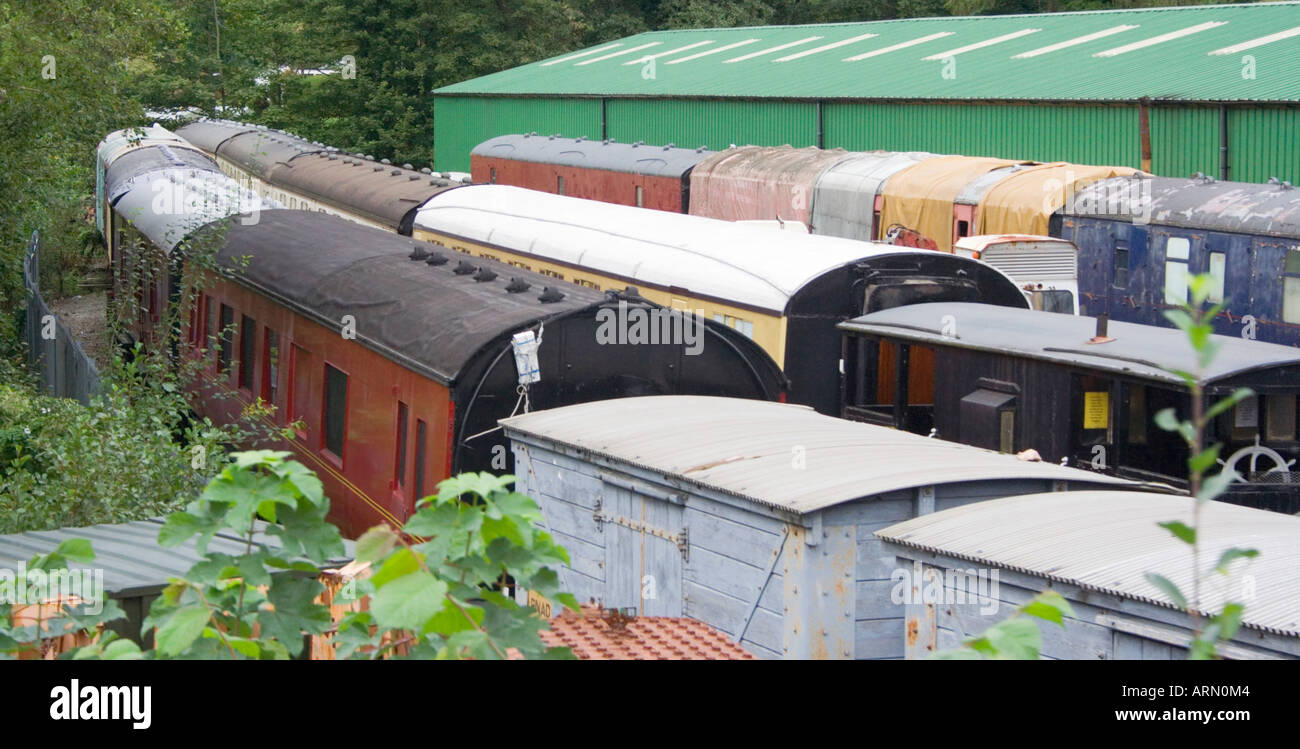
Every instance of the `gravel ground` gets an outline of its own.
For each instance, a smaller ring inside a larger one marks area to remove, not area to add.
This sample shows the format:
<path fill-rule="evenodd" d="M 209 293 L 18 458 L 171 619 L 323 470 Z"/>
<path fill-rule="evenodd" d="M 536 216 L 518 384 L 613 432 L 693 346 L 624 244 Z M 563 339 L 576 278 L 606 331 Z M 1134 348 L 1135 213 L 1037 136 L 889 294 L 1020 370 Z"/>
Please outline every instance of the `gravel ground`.
<path fill-rule="evenodd" d="M 52 310 L 65 324 L 80 343 L 84 352 L 95 362 L 96 366 L 102 370 L 109 360 L 108 354 L 106 308 L 106 291 L 100 291 L 56 300 L 49 303 Z"/>

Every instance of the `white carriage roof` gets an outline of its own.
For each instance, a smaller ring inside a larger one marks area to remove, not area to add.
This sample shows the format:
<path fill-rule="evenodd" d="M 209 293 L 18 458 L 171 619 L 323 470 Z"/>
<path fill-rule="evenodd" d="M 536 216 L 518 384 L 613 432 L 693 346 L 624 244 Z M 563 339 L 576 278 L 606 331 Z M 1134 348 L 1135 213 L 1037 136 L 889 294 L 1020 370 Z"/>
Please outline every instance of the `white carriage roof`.
<path fill-rule="evenodd" d="M 511 186 L 475 185 L 439 193 L 421 208 L 415 220 L 415 227 L 445 233 L 607 273 L 649 285 L 683 288 L 682 279 L 691 279 L 685 291 L 783 314 L 791 297 L 807 284 L 827 272 L 865 258 L 918 251 L 911 248 L 776 230 L 695 216 L 561 196 Z"/>

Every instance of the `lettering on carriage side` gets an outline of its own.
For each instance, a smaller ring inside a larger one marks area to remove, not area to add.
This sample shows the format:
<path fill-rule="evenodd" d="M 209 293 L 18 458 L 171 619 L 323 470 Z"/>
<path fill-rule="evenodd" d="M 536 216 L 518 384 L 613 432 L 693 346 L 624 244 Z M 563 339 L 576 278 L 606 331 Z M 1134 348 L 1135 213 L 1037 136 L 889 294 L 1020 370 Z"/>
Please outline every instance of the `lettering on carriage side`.
<path fill-rule="evenodd" d="M 696 310 L 694 314 L 685 311 L 629 305 L 625 300 L 619 300 L 617 310 L 611 307 L 604 307 L 596 312 L 597 323 L 596 338 L 598 345 L 653 345 L 662 344 L 685 345 L 685 355 L 692 356 L 699 355 L 703 349 L 704 310 Z"/>
<path fill-rule="evenodd" d="M 151 686 L 81 686 L 79 680 L 74 678 L 70 680 L 69 686 L 55 686 L 50 693 L 51 701 L 50 713 L 51 720 L 131 720 L 133 729 L 142 730 L 151 727 Z"/>

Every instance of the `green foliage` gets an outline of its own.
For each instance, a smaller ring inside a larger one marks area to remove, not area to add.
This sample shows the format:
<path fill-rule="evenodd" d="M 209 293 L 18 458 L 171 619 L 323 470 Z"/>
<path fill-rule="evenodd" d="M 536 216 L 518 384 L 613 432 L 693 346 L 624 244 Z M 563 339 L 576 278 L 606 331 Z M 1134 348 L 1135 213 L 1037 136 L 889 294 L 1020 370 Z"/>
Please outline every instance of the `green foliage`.
<path fill-rule="evenodd" d="M 1204 504 L 1222 495 L 1237 477 L 1235 472 L 1224 470 L 1212 475 L 1206 475 L 1218 462 L 1221 444 L 1204 445 L 1205 432 L 1212 420 L 1252 394 L 1251 390 L 1242 388 L 1206 408 L 1201 373 L 1213 360 L 1219 347 L 1213 339 L 1212 322 L 1222 309 L 1221 304 L 1204 309 L 1213 281 L 1209 275 L 1193 275 L 1188 278 L 1189 301 L 1180 308 L 1166 311 L 1165 316 L 1185 333 L 1197 356 L 1197 372 L 1174 372 L 1185 382 L 1191 397 L 1191 418 L 1180 419 L 1172 407 L 1156 413 L 1154 420 L 1159 429 L 1179 434 L 1188 446 L 1189 492 L 1196 499 L 1192 525 L 1177 519 L 1157 524 L 1191 549 L 1193 586 L 1190 595 L 1167 577 L 1153 572 L 1145 573 L 1147 581 L 1164 593 L 1178 608 L 1188 611 L 1193 620 L 1194 636 L 1189 649 L 1190 659 L 1215 659 L 1217 644 L 1236 635 L 1244 604 L 1228 602 L 1220 613 L 1202 624 L 1200 596 L 1203 573 L 1200 555 L 1200 535 L 1201 513 Z M 1258 557 L 1258 550 L 1232 548 L 1225 551 L 1211 571 L 1227 578 L 1233 561 Z"/>
<path fill-rule="evenodd" d="M 988 628 L 982 635 L 966 638 L 959 649 L 935 652 L 930 658 L 941 660 L 970 660 L 974 659 L 1013 660 L 1036 660 L 1041 650 L 1042 635 L 1038 625 L 1030 619 L 1039 619 L 1065 628 L 1065 617 L 1073 617 L 1074 613 L 1068 602 L 1057 591 L 1047 590 L 1040 593 L 1018 608 L 1007 618 Z"/>

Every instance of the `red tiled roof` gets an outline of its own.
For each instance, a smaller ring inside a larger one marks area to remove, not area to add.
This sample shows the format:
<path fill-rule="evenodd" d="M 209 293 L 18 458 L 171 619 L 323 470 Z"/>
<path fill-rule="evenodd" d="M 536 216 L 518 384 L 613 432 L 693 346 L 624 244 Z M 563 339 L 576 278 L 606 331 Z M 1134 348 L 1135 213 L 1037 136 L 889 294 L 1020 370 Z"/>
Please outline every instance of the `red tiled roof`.
<path fill-rule="evenodd" d="M 756 658 L 721 632 L 700 621 L 688 618 L 626 616 L 615 610 L 584 604 L 581 614 L 566 610 L 551 620 L 551 629 L 540 633 L 544 642 L 550 647 L 570 647 L 578 658 L 584 660 L 747 660 Z"/>

